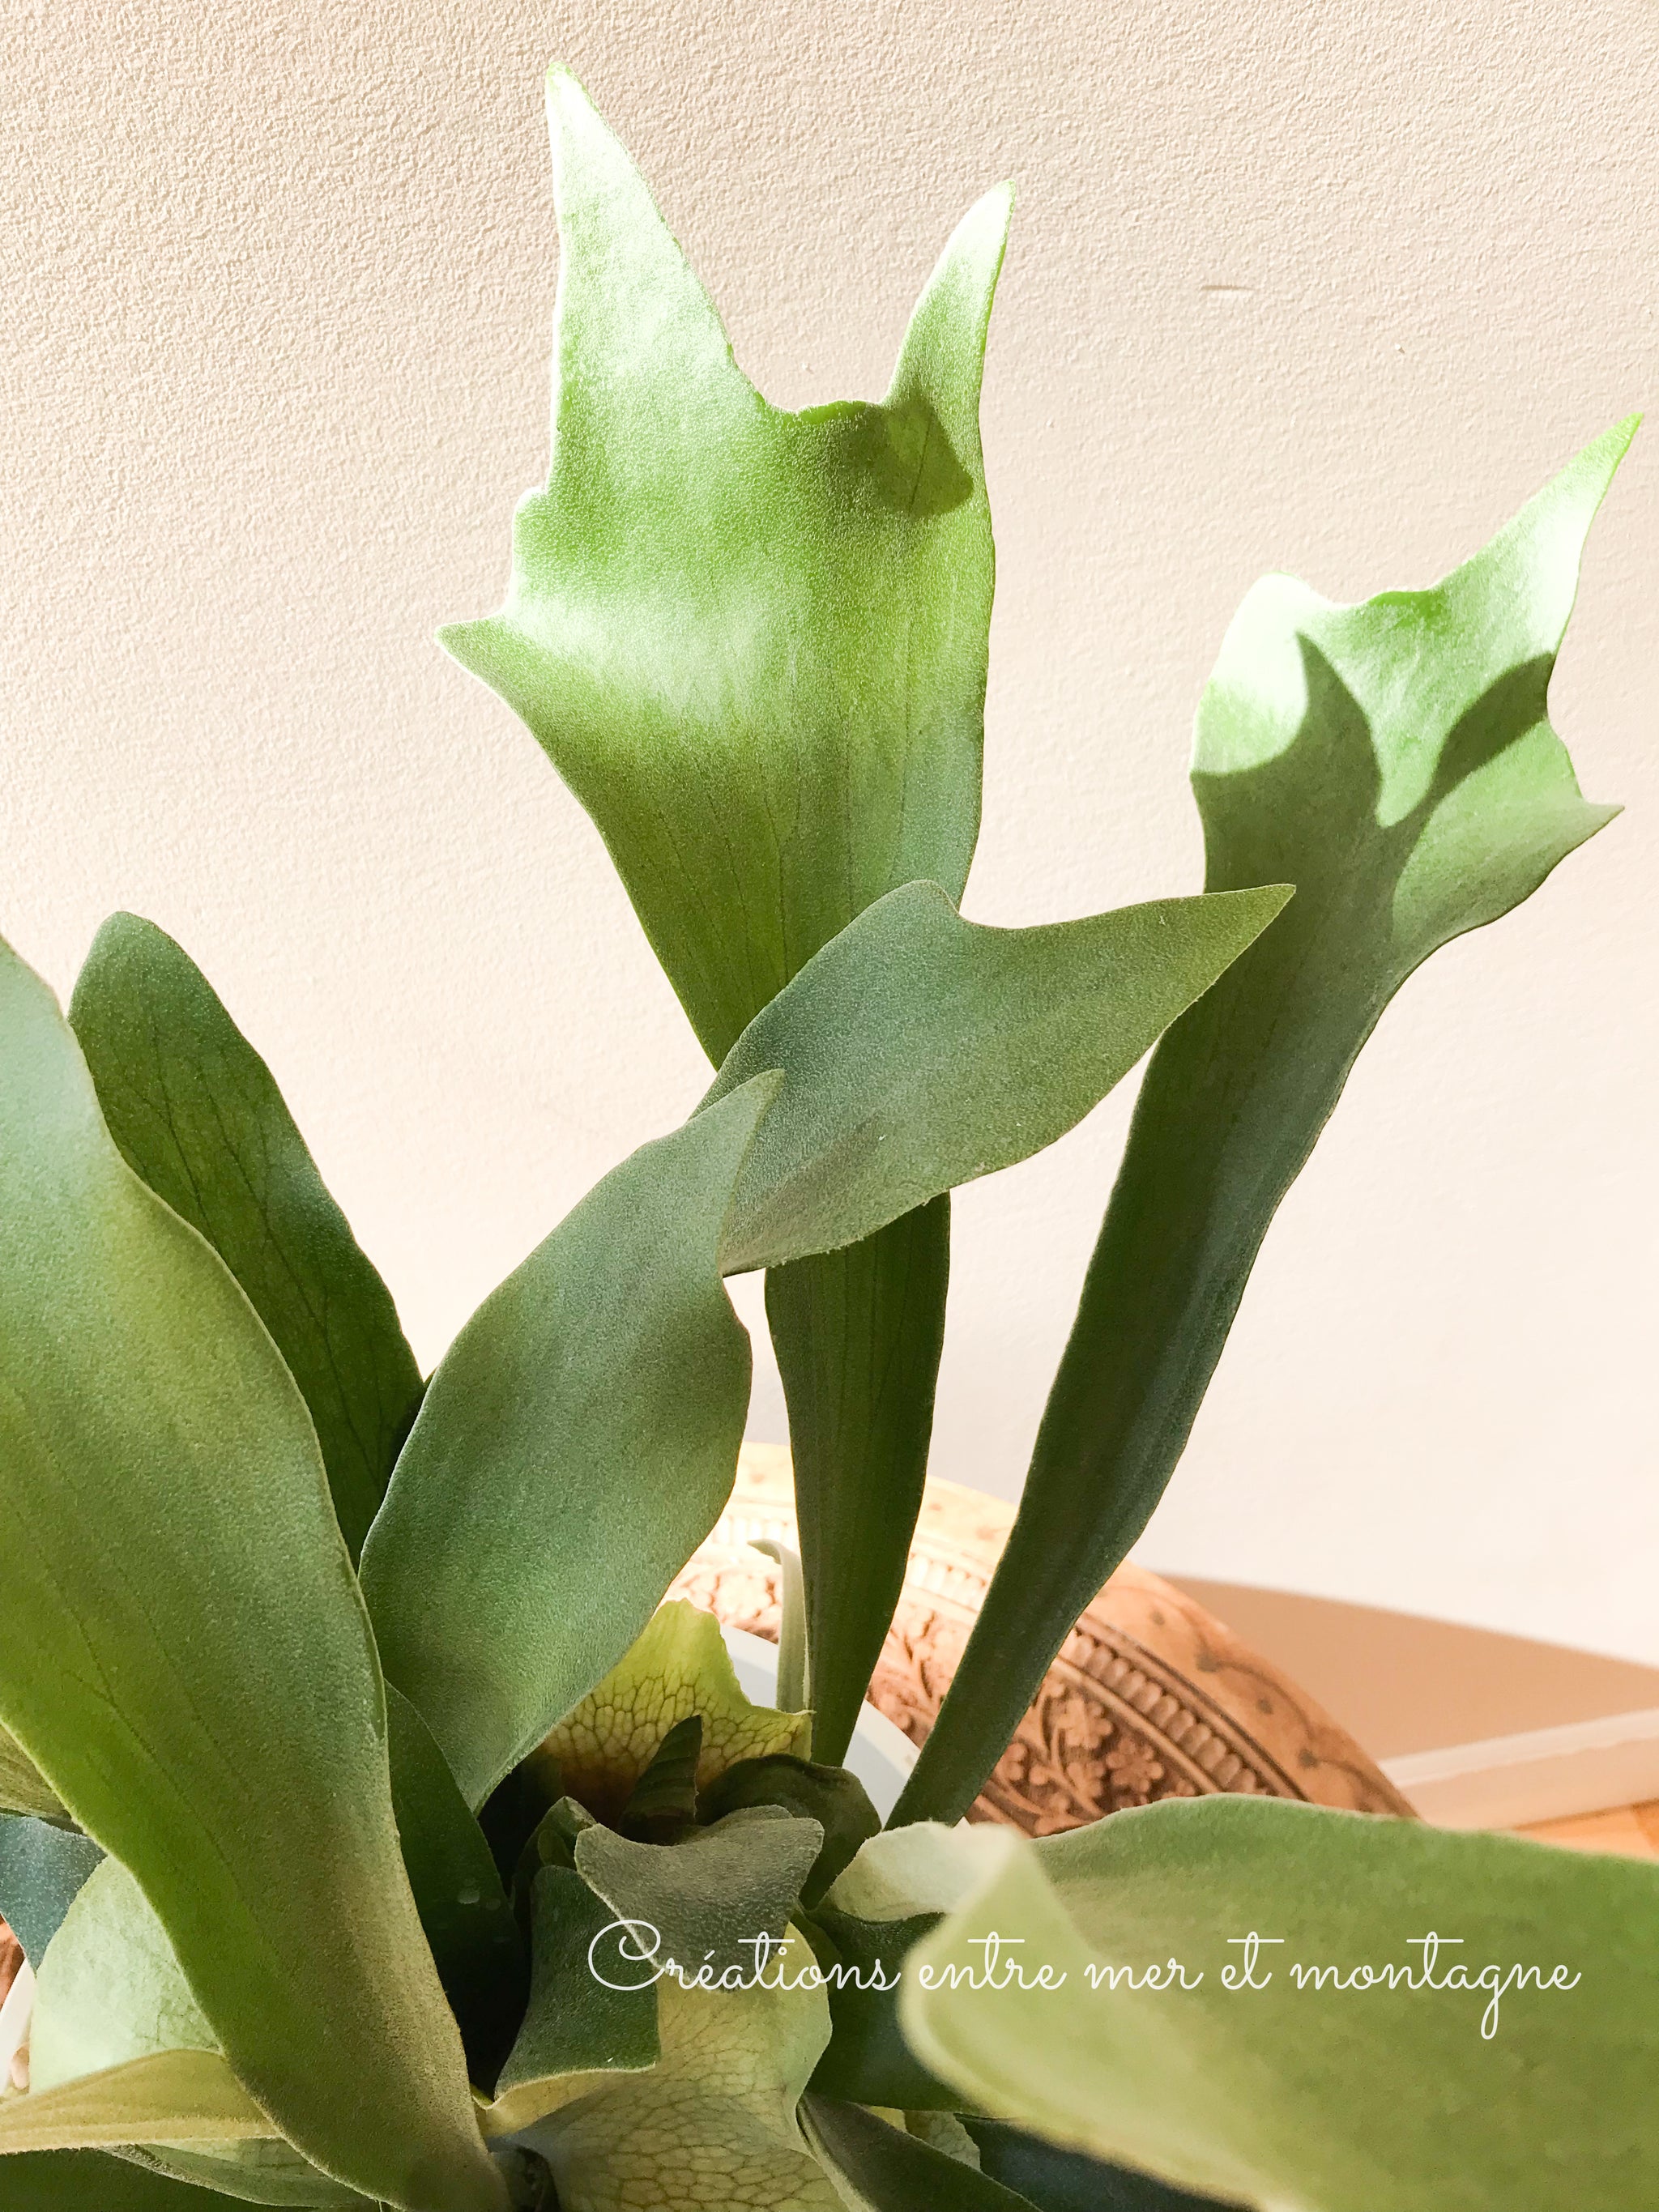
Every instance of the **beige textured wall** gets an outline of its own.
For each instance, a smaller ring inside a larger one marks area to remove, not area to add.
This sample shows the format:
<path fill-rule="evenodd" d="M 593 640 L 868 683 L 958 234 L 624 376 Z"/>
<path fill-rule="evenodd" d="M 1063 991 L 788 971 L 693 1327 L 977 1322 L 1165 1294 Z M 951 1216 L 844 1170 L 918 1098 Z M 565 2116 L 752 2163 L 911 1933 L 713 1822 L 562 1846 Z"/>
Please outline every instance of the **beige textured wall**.
<path fill-rule="evenodd" d="M 1192 708 L 1230 611 L 1260 571 L 1285 566 L 1337 597 L 1429 580 L 1475 545 L 1580 442 L 1659 392 L 1659 13 L 1645 0 L 1152 0 L 808 4 L 239 0 L 9 4 L 1 82 L 5 463 L 0 471 L 0 927 L 64 990 L 100 915 L 131 905 L 182 937 L 264 1048 L 428 1359 L 479 1297 L 610 1163 L 681 1115 L 704 1077 L 588 826 L 511 717 L 428 641 L 435 623 L 496 603 L 514 496 L 542 471 L 555 253 L 538 85 L 547 59 L 568 58 L 639 155 L 762 385 L 783 404 L 879 391 L 911 296 L 958 210 L 1004 173 L 1022 194 L 986 390 L 986 427 L 1002 563 L 989 712 L 987 823 L 969 910 L 1024 923 L 1195 885 L 1198 842 L 1182 775 Z M 1274 1234 L 1178 1484 L 1142 1549 L 1152 1563 L 1435 1611 L 1659 1659 L 1654 1401 L 1659 430 L 1649 431 L 1600 525 L 1555 703 L 1588 792 L 1631 811 L 1516 918 L 1440 956 L 1391 1012 Z M 1040 1163 L 964 1197 L 936 1466 L 993 1489 L 1013 1490 L 1121 1138 L 1122 1099 Z M 769 1383 L 753 1425 L 779 1430 Z"/>

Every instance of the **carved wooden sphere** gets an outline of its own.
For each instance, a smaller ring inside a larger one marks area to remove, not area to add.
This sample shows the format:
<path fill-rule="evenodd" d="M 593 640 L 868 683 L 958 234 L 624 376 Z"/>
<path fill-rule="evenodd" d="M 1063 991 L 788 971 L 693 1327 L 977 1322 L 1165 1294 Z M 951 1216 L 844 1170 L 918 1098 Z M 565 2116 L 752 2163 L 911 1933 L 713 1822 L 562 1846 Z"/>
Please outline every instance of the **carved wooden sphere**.
<path fill-rule="evenodd" d="M 1078 1622 L 969 1818 L 1009 1823 L 1035 1836 L 1059 1832 L 1155 1799 L 1224 1792 L 1273 1796 L 1370 1813 L 1410 1816 L 1412 1808 L 1356 1742 L 1312 1700 L 1192 1599 L 1154 1574 L 1128 1565 L 1117 1571 Z M 940 1480 L 928 1481 L 902 1599 L 870 1691 L 871 1702 L 918 1744 L 927 1736 L 952 1675 L 1014 1516 L 1012 1505 Z M 780 1614 L 778 1569 L 749 1546 L 759 1537 L 798 1543 L 788 1453 L 780 1447 L 745 1445 L 732 1498 L 714 1533 L 677 1580 L 670 1595 L 691 1599 L 731 1625 L 776 1641 Z"/>

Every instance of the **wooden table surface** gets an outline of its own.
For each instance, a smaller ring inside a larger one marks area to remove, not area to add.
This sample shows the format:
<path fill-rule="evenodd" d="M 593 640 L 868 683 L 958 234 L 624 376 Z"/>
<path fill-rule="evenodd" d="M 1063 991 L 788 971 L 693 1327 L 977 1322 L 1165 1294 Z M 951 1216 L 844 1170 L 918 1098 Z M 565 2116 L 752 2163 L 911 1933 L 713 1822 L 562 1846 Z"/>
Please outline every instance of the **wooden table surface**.
<path fill-rule="evenodd" d="M 1659 1860 L 1659 1798 L 1640 1803 L 1531 1825 L 1517 1832 L 1571 1848 Z"/>

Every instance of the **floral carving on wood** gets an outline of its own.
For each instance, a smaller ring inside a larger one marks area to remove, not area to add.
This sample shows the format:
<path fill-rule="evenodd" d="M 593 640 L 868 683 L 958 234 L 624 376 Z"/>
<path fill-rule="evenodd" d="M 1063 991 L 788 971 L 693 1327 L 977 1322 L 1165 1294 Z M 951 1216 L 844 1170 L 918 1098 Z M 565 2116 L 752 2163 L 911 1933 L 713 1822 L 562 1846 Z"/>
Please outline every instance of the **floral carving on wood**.
<path fill-rule="evenodd" d="M 1121 1568 L 1075 1627 L 970 1817 L 1013 1825 L 1031 1834 L 1058 1833 L 1127 1807 L 1220 1791 L 1284 1796 L 1368 1812 L 1408 1815 L 1411 1808 L 1355 1742 L 1312 1701 L 1183 1593 L 1145 1570 Z M 907 1584 L 871 1686 L 871 1702 L 917 1744 L 927 1736 L 957 1665 L 1013 1515 L 1006 1503 L 930 1480 L 912 1552 Z M 788 1455 L 778 1447 L 746 1446 L 730 1505 L 710 1539 L 677 1579 L 672 1592 L 714 1611 L 723 1621 L 775 1642 L 781 1619 L 777 1569 L 749 1547 L 758 1538 L 797 1541 Z"/>

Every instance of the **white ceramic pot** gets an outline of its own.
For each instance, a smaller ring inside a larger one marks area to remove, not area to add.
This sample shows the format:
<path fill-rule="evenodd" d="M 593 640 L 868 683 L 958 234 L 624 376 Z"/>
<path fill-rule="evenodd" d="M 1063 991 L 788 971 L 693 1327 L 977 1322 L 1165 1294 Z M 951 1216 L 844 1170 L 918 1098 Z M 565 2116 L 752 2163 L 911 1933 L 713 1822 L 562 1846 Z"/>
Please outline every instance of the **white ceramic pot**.
<path fill-rule="evenodd" d="M 845 1764 L 864 1785 L 879 1816 L 887 1819 L 917 1759 L 916 1749 L 896 1725 L 867 1703 L 863 1705 Z M 755 1704 L 771 1705 L 775 1702 L 778 1651 L 775 1644 L 745 1631 L 724 1626 L 722 1633 L 744 1693 Z"/>

